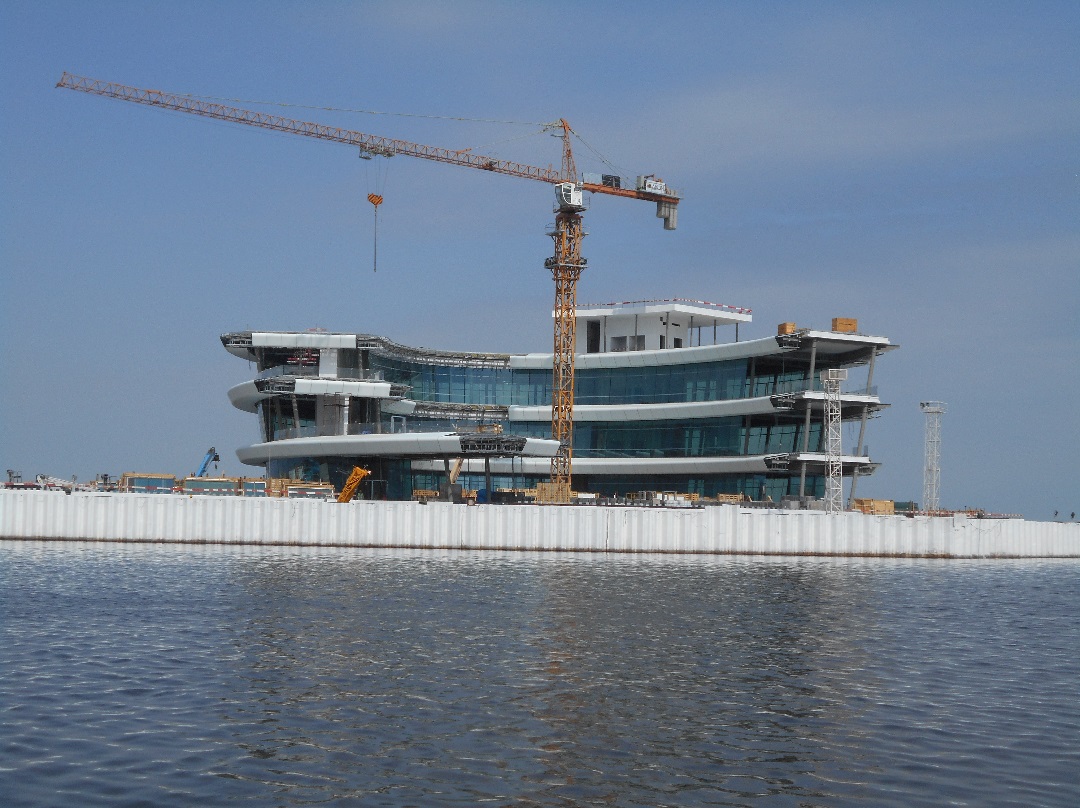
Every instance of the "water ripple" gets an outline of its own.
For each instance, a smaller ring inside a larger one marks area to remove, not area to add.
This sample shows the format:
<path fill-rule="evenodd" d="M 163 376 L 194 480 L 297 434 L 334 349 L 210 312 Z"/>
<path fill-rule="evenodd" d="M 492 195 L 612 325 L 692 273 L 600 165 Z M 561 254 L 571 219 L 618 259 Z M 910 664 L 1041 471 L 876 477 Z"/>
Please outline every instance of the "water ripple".
<path fill-rule="evenodd" d="M 153 805 L 240 804 L 623 806 L 771 805 L 1080 805 L 1079 625 L 1073 609 L 1080 598 L 1080 566 L 1076 562 L 718 559 L 23 543 L 0 542 L 3 646 L 0 650 L 0 789 L 7 805 Z"/>

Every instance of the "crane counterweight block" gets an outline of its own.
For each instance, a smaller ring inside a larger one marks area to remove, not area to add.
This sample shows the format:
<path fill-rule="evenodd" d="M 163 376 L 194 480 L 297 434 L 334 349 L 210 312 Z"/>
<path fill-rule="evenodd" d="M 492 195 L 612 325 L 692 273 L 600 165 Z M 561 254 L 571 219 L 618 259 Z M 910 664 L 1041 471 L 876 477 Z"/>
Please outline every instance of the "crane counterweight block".
<path fill-rule="evenodd" d="M 656 202 L 656 217 L 664 219 L 664 230 L 675 230 L 677 225 L 677 202 L 672 202 L 665 200 L 661 200 Z"/>

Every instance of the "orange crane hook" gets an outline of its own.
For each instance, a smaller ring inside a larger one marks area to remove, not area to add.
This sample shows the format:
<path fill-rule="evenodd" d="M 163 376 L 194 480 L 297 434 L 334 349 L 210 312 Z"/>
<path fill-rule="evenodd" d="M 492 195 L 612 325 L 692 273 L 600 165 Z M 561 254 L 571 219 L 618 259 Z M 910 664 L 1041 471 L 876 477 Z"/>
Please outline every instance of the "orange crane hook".
<path fill-rule="evenodd" d="M 374 220 L 374 236 L 373 245 L 374 243 L 373 268 L 374 272 L 377 272 L 377 215 L 379 206 L 383 203 L 383 197 L 375 193 L 369 193 L 367 196 L 368 201 L 373 205 L 375 217 Z"/>

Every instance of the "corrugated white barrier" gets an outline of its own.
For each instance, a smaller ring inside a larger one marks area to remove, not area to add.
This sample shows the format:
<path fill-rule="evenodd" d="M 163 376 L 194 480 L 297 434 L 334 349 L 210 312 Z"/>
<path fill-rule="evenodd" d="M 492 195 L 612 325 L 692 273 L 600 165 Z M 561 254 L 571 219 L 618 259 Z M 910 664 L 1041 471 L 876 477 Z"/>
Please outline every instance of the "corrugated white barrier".
<path fill-rule="evenodd" d="M 1018 519 L 978 519 L 965 516 L 933 517 L 870 516 L 857 513 L 832 515 L 811 511 L 759 510 L 726 505 L 697 509 L 659 508 L 421 504 L 409 502 L 356 502 L 345 505 L 314 500 L 125 494 L 95 494 L 0 490 L 0 538 L 285 545 L 661 553 L 946 557 L 1080 557 L 1080 523 L 1030 522 Z"/>

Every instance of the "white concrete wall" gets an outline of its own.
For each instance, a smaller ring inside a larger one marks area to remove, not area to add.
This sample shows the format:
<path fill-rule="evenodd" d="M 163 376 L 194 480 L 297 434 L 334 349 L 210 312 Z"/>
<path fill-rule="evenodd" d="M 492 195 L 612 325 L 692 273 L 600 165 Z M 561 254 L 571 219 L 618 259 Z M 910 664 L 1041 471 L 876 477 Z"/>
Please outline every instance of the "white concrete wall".
<path fill-rule="evenodd" d="M 868 516 L 854 512 L 831 516 L 821 512 L 743 509 L 733 504 L 692 510 L 587 506 L 473 506 L 400 502 L 356 502 L 345 505 L 327 501 L 229 497 L 122 494 L 90 494 L 0 490 L 0 538 L 245 544 L 616 552 L 946 557 L 1080 557 L 1080 524 L 973 519 L 965 516 L 939 517 Z"/>

